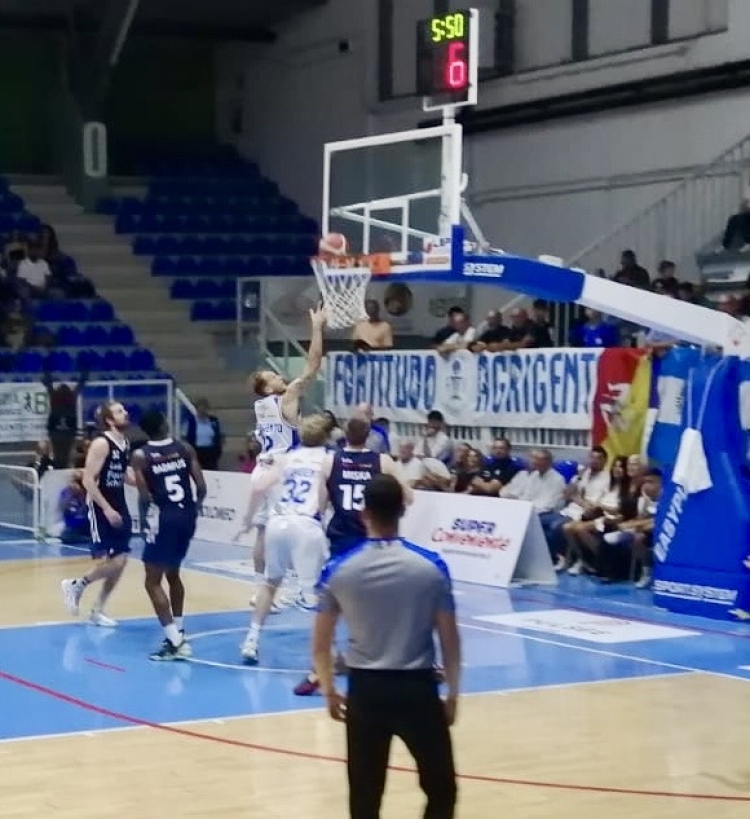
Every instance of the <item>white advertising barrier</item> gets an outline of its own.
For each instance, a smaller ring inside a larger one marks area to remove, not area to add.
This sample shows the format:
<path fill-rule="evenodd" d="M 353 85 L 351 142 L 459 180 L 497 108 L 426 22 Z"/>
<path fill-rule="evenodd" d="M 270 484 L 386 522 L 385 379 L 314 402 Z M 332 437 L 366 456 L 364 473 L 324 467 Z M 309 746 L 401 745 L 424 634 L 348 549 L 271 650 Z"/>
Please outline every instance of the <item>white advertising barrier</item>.
<path fill-rule="evenodd" d="M 0 383 L 0 443 L 12 443 L 34 441 L 48 437 L 46 431 L 49 409 L 47 389 L 40 383 Z"/>
<path fill-rule="evenodd" d="M 590 430 L 591 426 L 591 408 L 595 393 L 600 349 L 533 349 L 507 353 L 473 354 L 465 350 L 445 357 L 433 351 L 376 352 L 358 355 L 350 353 L 331 353 L 326 358 L 326 407 L 339 417 L 348 417 L 357 404 L 365 402 L 373 406 L 375 414 L 395 422 L 424 423 L 426 414 L 432 410 L 441 410 L 448 424 L 466 426 L 499 426 L 538 429 Z"/>
<path fill-rule="evenodd" d="M 198 520 L 195 538 L 218 543 L 232 543 L 243 529 L 250 498 L 251 475 L 244 473 L 214 472 L 204 472 L 207 486 L 207 495 L 203 503 L 202 513 Z"/>
<path fill-rule="evenodd" d="M 409 507 L 402 523 L 401 531 L 405 538 L 424 548 L 439 552 L 447 564 L 454 580 L 502 588 L 508 588 L 513 582 L 556 583 L 556 577 L 541 525 L 531 503 L 506 499 L 416 491 L 414 503 Z"/>
<path fill-rule="evenodd" d="M 207 486 L 207 495 L 196 527 L 196 538 L 217 543 L 231 543 L 243 528 L 249 501 L 251 475 L 242 473 L 204 472 Z M 73 470 L 54 470 L 45 474 L 41 483 L 41 519 L 43 528 L 52 536 L 59 536 L 63 527 L 63 518 L 59 502 L 62 491 L 68 485 Z M 133 533 L 139 533 L 140 527 L 137 490 L 133 487 L 126 486 L 126 499 L 133 522 Z"/>

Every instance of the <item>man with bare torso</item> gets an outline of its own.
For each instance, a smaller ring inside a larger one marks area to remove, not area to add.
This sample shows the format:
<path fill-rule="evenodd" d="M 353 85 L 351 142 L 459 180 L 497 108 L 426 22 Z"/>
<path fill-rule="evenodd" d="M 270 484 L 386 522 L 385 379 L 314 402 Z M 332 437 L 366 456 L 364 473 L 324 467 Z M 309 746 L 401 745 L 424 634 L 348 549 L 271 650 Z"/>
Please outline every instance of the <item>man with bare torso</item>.
<path fill-rule="evenodd" d="M 361 352 L 366 352 L 370 350 L 378 350 L 393 349 L 393 333 L 391 325 L 387 321 L 380 319 L 380 305 L 376 299 L 368 299 L 365 303 L 365 310 L 369 319 L 358 322 L 353 328 L 352 339 L 355 350 Z"/>

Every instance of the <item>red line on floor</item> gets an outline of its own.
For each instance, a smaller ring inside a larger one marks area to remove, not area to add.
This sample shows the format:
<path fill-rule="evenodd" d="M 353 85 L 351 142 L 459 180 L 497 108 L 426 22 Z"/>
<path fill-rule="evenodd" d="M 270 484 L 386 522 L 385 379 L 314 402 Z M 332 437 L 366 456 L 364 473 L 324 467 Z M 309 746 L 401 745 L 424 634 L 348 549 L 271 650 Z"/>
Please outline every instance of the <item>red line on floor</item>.
<path fill-rule="evenodd" d="M 105 669 L 120 672 L 126 672 L 126 669 L 120 666 L 115 665 L 104 662 L 91 658 L 84 658 L 84 662 L 88 663 L 95 666 Z"/>
<path fill-rule="evenodd" d="M 184 737 L 208 741 L 227 746 L 303 759 L 341 764 L 346 762 L 345 758 L 254 743 L 207 734 L 181 727 L 158 723 L 109 709 L 0 670 L 0 679 L 50 697 L 56 700 L 133 726 L 149 728 Z M 619 795 L 727 802 L 750 803 L 750 796 L 743 796 L 624 788 L 520 779 L 474 774 L 459 774 L 459 779 L 464 781 L 503 785 Z M 391 771 L 415 774 L 415 769 L 404 766 L 388 766 Z"/>

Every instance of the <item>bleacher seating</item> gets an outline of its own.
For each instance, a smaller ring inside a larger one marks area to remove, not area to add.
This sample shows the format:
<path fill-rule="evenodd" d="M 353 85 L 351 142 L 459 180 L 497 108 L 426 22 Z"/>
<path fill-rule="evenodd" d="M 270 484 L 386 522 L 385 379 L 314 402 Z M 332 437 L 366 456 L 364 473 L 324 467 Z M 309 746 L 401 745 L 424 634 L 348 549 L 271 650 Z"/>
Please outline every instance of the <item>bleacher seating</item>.
<path fill-rule="evenodd" d="M 89 381 L 133 381 L 132 386 L 118 389 L 118 395 L 136 420 L 146 408 L 166 409 L 163 386 L 138 384 L 142 380 L 167 379 L 168 375 L 159 371 L 153 353 L 138 346 L 132 329 L 118 321 L 113 306 L 100 298 L 88 299 L 52 299 L 35 303 L 32 336 L 48 340 L 44 347 L 33 347 L 16 352 L 0 348 L 0 381 L 37 382 L 45 371 L 51 372 L 54 381 L 75 380 L 82 370 L 88 371 Z M 23 198 L 9 190 L 7 181 L 0 176 L 0 247 L 10 240 L 15 232 L 27 235 L 39 233 L 42 226 L 41 220 L 26 210 Z M 107 398 L 106 388 L 92 388 L 86 402 L 86 415 L 90 416 L 98 402 Z M 73 275 L 78 273 L 75 260 L 67 255 L 57 259 L 58 270 Z"/>
<path fill-rule="evenodd" d="M 256 165 L 241 159 L 231 149 L 213 148 L 193 158 L 156 158 L 144 164 L 143 171 L 151 180 L 146 198 L 105 199 L 99 203 L 99 211 L 114 216 L 116 229 L 120 233 L 133 236 L 133 250 L 136 255 L 152 257 L 152 275 L 175 278 L 169 290 L 173 299 L 192 301 L 191 318 L 196 321 L 221 321 L 234 319 L 236 280 L 241 277 L 285 275 L 310 276 L 309 257 L 315 253 L 318 231 L 315 221 L 301 215 L 295 203 L 282 195 L 275 184 L 261 175 Z"/>

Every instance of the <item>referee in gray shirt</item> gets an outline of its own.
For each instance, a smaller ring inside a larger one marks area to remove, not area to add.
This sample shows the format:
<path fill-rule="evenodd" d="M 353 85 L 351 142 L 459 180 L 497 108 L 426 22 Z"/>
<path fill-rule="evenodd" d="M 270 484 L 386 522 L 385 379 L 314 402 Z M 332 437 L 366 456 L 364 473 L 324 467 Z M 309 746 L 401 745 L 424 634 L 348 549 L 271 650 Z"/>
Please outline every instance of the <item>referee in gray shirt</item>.
<path fill-rule="evenodd" d="M 449 727 L 455 721 L 460 671 L 460 647 L 451 582 L 447 567 L 438 555 L 398 538 L 399 521 L 405 510 L 401 484 L 391 475 L 378 475 L 365 486 L 363 519 L 368 537 L 358 547 L 330 560 L 321 574 L 319 605 L 314 628 L 313 649 L 316 669 L 332 718 L 346 723 L 350 819 L 379 819 L 392 737 L 401 738 L 416 761 L 420 785 L 427 797 L 424 819 L 453 819 L 457 789 Z M 350 673 L 347 698 L 335 690 L 332 657 L 334 630 L 340 615 L 349 627 L 349 645 L 345 659 Z M 435 630 L 440 641 L 448 691 L 446 700 L 441 700 L 435 674 Z"/>

